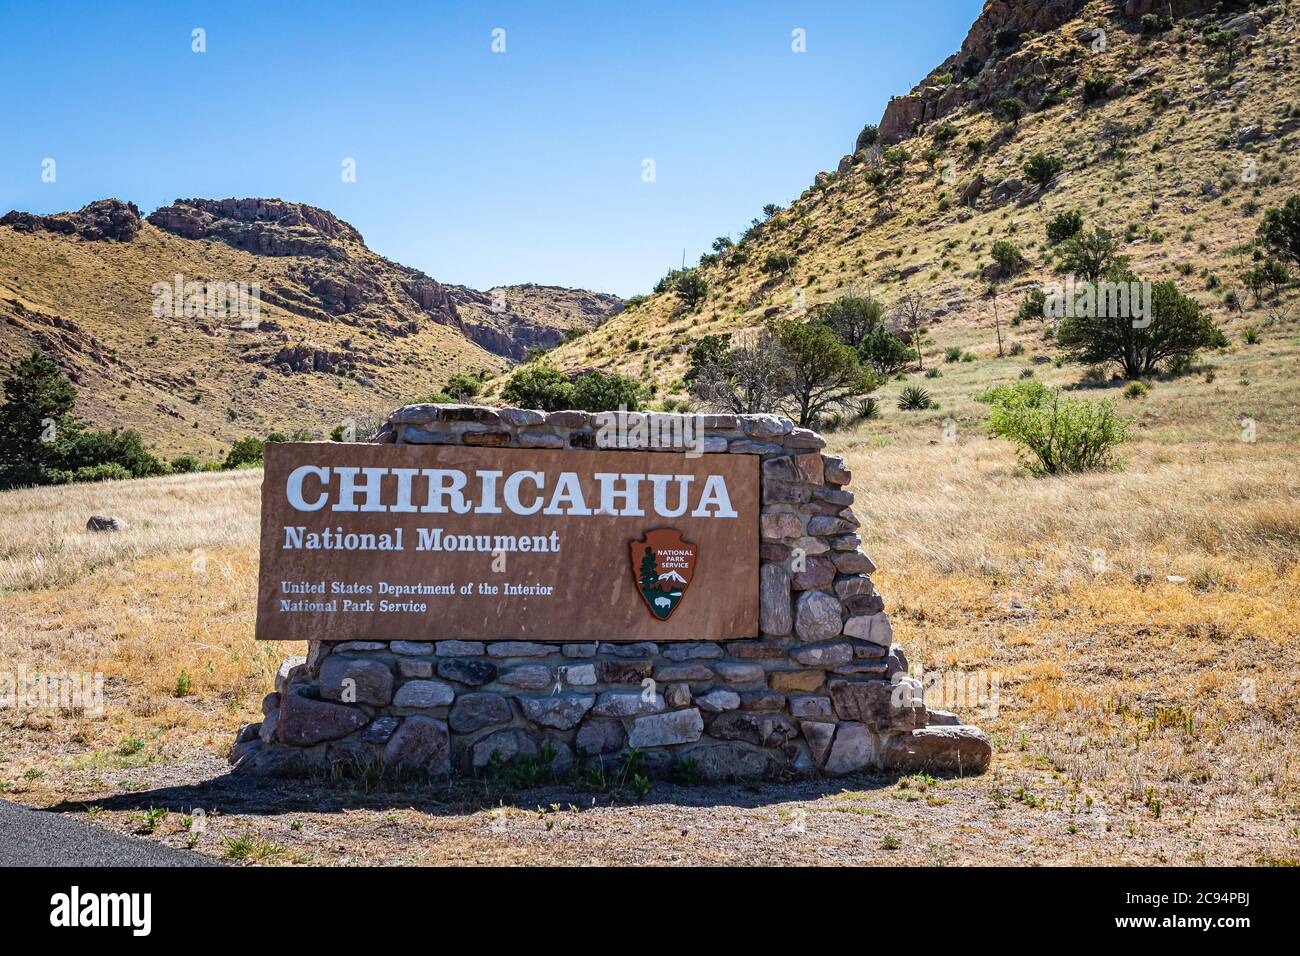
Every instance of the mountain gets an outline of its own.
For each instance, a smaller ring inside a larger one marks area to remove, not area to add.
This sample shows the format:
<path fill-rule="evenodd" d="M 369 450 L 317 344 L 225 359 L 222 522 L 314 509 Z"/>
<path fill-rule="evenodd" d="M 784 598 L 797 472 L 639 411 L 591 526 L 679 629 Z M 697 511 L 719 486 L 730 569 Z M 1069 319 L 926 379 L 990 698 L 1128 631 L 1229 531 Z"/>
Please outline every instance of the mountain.
<path fill-rule="evenodd" d="M 931 320 L 928 356 L 943 353 L 956 329 L 980 329 L 978 354 L 989 355 L 1028 290 L 1056 278 L 1045 225 L 1064 210 L 1079 211 L 1087 228 L 1101 226 L 1122 237 L 1134 269 L 1148 279 L 1174 279 L 1225 327 L 1240 321 L 1253 238 L 1264 212 L 1294 194 L 1300 112 L 1300 74 L 1294 61 L 1300 32 L 1286 6 L 1175 0 L 990 0 L 958 49 L 908 92 L 896 97 L 850 151 L 786 208 L 753 223 L 734 245 L 703 257 L 694 271 L 708 282 L 708 298 L 692 310 L 670 288 L 633 300 L 620 315 L 554 350 L 547 359 L 566 371 L 594 368 L 639 376 L 662 399 L 686 399 L 682 381 L 689 345 L 705 334 L 739 333 L 849 294 L 871 294 L 890 307 L 911 294 L 922 296 Z M 1045 189 L 1034 185 L 1024 167 L 1036 153 L 1062 163 Z M 1017 246 L 1025 261 L 1010 272 L 993 264 L 993 246 L 1001 239 Z M 1056 355 L 1054 343 L 1034 333 L 1043 362 Z"/>
<path fill-rule="evenodd" d="M 536 347 L 554 346 L 570 329 L 592 328 L 623 307 L 617 296 L 541 285 L 504 286 L 484 292 L 441 282 L 370 251 L 357 229 L 320 208 L 274 199 L 179 200 L 142 218 L 135 204 L 107 198 L 70 213 L 41 216 L 15 211 L 0 218 L 0 348 L 9 360 L 37 349 L 55 358 L 79 388 L 78 414 L 97 427 L 136 427 L 159 451 L 216 455 L 240 435 L 305 427 L 325 432 L 345 418 L 363 419 L 440 388 L 454 372 L 501 371 Z"/>

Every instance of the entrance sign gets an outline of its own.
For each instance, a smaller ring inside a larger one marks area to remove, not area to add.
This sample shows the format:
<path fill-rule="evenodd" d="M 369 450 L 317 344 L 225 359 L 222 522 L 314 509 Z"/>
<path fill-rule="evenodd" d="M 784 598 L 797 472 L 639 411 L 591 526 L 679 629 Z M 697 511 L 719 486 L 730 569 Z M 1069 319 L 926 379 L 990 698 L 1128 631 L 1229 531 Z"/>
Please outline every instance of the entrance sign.
<path fill-rule="evenodd" d="M 666 452 L 539 450 L 443 445 L 272 443 L 265 448 L 257 637 L 264 640 L 373 640 L 712 641 L 751 637 L 758 633 L 759 460 L 755 455 L 687 455 Z"/>

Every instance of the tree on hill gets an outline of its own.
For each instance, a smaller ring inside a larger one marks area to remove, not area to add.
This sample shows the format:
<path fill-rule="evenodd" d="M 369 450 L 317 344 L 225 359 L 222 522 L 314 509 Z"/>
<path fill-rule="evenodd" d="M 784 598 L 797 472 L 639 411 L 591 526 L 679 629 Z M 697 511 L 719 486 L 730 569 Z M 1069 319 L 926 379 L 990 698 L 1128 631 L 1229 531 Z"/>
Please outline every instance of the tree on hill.
<path fill-rule="evenodd" d="M 878 126 L 871 124 L 866 124 L 858 135 L 855 144 L 855 153 L 873 146 L 876 142 L 878 138 Z"/>
<path fill-rule="evenodd" d="M 831 328 L 842 342 L 854 350 L 860 362 L 882 378 L 895 374 L 911 361 L 911 349 L 884 325 L 885 307 L 872 297 L 848 296 L 819 307 L 812 320 Z"/>
<path fill-rule="evenodd" d="M 1030 157 L 1023 166 L 1027 178 L 1041 189 L 1046 189 L 1056 177 L 1064 169 L 1064 160 L 1058 156 L 1039 152 Z"/>
<path fill-rule="evenodd" d="M 137 430 L 88 430 L 73 414 L 77 391 L 52 360 L 36 352 L 16 363 L 3 385 L 4 402 L 0 407 L 0 489 L 18 486 L 163 475 L 170 472 L 170 466 L 149 452 Z"/>
<path fill-rule="evenodd" d="M 637 410 L 641 407 L 643 390 L 639 383 L 618 373 L 593 371 L 571 378 L 553 366 L 543 363 L 532 363 L 519 369 L 510 376 L 502 388 L 501 397 L 508 404 L 520 407 L 552 411 L 571 409 L 588 411 Z"/>
<path fill-rule="evenodd" d="M 1118 253 L 1119 240 L 1106 230 L 1099 227 L 1089 232 L 1083 232 L 1065 241 L 1057 248 L 1056 255 L 1057 272 L 1094 282 L 1100 280 L 1113 270 L 1123 271 L 1127 269 L 1129 258 Z"/>
<path fill-rule="evenodd" d="M 1269 209 L 1265 214 L 1258 230 L 1258 236 L 1279 258 L 1300 264 L 1300 196 L 1291 196 L 1282 207 Z"/>
<path fill-rule="evenodd" d="M 787 357 L 789 373 L 789 392 L 785 404 L 792 418 L 796 418 L 800 427 L 812 427 L 824 412 L 845 406 L 874 388 L 878 382 L 870 373 L 861 368 L 856 353 L 841 341 L 829 327 L 816 323 L 807 323 L 791 319 L 783 319 L 772 323 L 772 333 Z"/>
<path fill-rule="evenodd" d="M 856 351 L 864 339 L 883 322 L 884 306 L 872 297 L 846 296 L 817 308 L 814 313 L 813 320 L 831 328 L 841 341 Z"/>
<path fill-rule="evenodd" d="M 895 303 L 894 312 L 898 326 L 906 332 L 917 361 L 917 369 L 924 369 L 922 348 L 925 343 L 926 331 L 932 312 L 928 299 L 920 292 L 907 292 Z"/>
<path fill-rule="evenodd" d="M 1013 127 L 1017 126 L 1028 110 L 1027 106 L 1022 100 L 1013 97 L 1001 99 L 994 108 L 994 114 L 997 119 Z"/>
<path fill-rule="evenodd" d="M 679 274 L 672 289 L 687 308 L 693 311 L 707 298 L 709 287 L 708 283 L 696 270 L 690 270 Z"/>
<path fill-rule="evenodd" d="M 1059 213 L 1049 221 L 1046 227 L 1046 237 L 1049 244 L 1058 245 L 1080 234 L 1083 228 L 1083 216 L 1078 210 L 1067 210 Z"/>
<path fill-rule="evenodd" d="M 1137 318 L 1128 310 L 1115 310 L 1123 314 L 1112 315 L 1107 308 L 1092 308 L 1093 315 L 1069 317 L 1062 319 L 1056 339 L 1073 359 L 1091 365 L 1113 363 L 1118 365 L 1127 379 L 1151 375 L 1162 362 L 1190 361 L 1199 349 L 1226 345 L 1226 338 L 1194 300 L 1180 292 L 1172 281 L 1153 283 L 1151 290 L 1151 314 Z M 1112 272 L 1111 279 L 1116 282 L 1137 283 L 1139 278 L 1129 272 Z"/>
<path fill-rule="evenodd" d="M 776 411 L 782 399 L 788 392 L 790 378 L 787 358 L 780 344 L 767 328 L 745 336 L 734 345 L 730 336 L 707 336 L 692 348 L 688 372 L 690 392 L 703 408 L 736 414 L 772 413 Z"/>

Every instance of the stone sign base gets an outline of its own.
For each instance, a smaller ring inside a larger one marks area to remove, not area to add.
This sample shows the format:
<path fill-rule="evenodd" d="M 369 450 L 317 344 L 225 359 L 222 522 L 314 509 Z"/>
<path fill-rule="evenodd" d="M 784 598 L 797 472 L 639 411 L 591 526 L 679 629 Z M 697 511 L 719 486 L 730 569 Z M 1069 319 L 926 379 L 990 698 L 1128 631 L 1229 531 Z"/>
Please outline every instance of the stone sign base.
<path fill-rule="evenodd" d="M 635 749 L 649 775 L 662 778 L 683 767 L 704 780 L 753 779 L 793 774 L 834 776 L 870 769 L 974 774 L 986 768 L 992 751 L 985 734 L 948 713 L 926 710 L 917 680 L 903 676 L 906 663 L 900 648 L 857 638 L 810 645 L 786 638 L 709 643 L 552 645 L 517 642 L 383 642 L 313 643 L 308 657 L 287 659 L 263 705 L 265 720 L 242 728 L 231 756 L 236 773 L 295 775 L 372 767 L 444 778 L 528 758 L 561 773 L 599 759 L 615 767 L 620 757 Z M 879 635 L 889 634 L 882 612 Z"/>
<path fill-rule="evenodd" d="M 820 453 L 825 439 L 776 415 L 702 415 L 702 454 L 755 455 L 761 460 L 759 632 L 753 639 L 713 642 L 555 644 L 500 640 L 310 642 L 308 657 L 286 660 L 263 704 L 264 721 L 241 728 L 231 758 L 237 773 L 297 774 L 365 767 L 442 777 L 529 759 L 563 771 L 637 752 L 650 775 L 667 775 L 677 768 L 705 780 L 808 774 L 840 775 L 870 769 L 967 773 L 985 770 L 992 754 L 987 736 L 950 713 L 927 709 L 870 577 L 876 566 L 862 550 L 849 473 L 840 459 Z M 550 413 L 474 406 L 418 405 L 395 411 L 377 441 L 583 450 L 601 446 L 596 415 L 572 411 Z M 622 424 L 663 426 L 668 415 L 631 413 Z M 623 435 L 677 435 L 672 427 L 626 428 Z M 659 443 L 652 450 L 682 453 Z"/>

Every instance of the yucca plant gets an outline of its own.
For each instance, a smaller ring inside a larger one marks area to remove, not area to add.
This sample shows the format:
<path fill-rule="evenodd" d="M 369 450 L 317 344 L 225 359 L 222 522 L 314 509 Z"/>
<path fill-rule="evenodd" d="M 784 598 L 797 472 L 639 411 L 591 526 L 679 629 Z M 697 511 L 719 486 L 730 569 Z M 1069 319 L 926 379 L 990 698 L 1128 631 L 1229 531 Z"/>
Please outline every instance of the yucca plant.
<path fill-rule="evenodd" d="M 897 403 L 898 408 L 905 411 L 924 410 L 931 408 L 934 403 L 930 394 L 925 388 L 915 385 L 907 387 L 903 390 Z"/>

